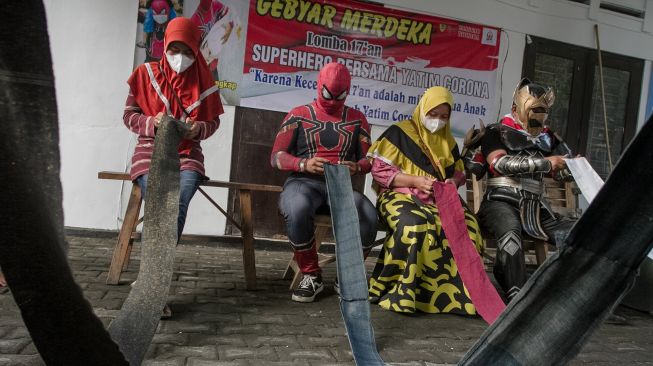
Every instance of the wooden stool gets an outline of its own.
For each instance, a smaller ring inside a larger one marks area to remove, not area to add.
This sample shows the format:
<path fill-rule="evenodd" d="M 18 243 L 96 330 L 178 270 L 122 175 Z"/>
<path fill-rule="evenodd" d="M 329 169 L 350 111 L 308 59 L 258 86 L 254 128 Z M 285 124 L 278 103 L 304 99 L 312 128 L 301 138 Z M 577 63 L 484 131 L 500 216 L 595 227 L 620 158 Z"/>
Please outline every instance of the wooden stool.
<path fill-rule="evenodd" d="M 314 220 L 315 230 L 314 234 L 315 242 L 315 247 L 319 258 L 318 262 L 321 267 L 327 264 L 334 262 L 336 259 L 335 255 L 320 254 L 319 251 L 322 241 L 331 228 L 331 215 L 321 214 L 316 215 Z M 283 279 L 290 279 L 292 275 L 292 281 L 289 287 L 293 291 L 298 285 L 302 278 L 302 274 L 295 259 L 293 254 L 292 258 L 291 258 L 283 275 Z"/>

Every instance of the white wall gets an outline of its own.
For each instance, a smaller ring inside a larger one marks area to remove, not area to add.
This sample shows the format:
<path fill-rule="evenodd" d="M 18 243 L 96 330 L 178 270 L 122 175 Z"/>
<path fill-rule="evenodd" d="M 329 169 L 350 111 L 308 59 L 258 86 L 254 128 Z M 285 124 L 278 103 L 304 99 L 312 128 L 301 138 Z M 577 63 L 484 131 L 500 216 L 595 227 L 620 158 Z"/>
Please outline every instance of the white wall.
<path fill-rule="evenodd" d="M 64 198 L 65 226 L 106 229 L 116 229 L 120 226 L 131 184 L 97 179 L 97 172 L 103 170 L 126 171 L 135 144 L 135 136 L 125 128 L 121 119 L 128 90 L 126 80 L 132 72 L 136 37 L 137 1 L 117 1 L 67 0 L 65 7 L 52 0 L 45 1 L 55 77 L 60 130 L 61 170 Z M 229 180 L 234 107 L 226 107 L 220 128 L 214 136 L 203 144 L 207 157 L 206 172 L 212 179 Z M 189 214 L 193 219 L 188 222 L 186 231 L 198 234 L 224 234 L 225 220 L 209 202 L 198 194 L 190 208 Z M 227 191 L 208 187 L 216 201 L 226 205 Z"/>
<path fill-rule="evenodd" d="M 63 186 L 65 225 L 94 228 L 115 228 L 115 214 L 121 185 L 116 182 L 97 181 L 98 170 L 124 170 L 124 165 L 129 152 L 130 134 L 121 121 L 122 112 L 128 89 L 125 81 L 132 69 L 136 27 L 137 1 L 109 1 L 67 0 L 65 6 L 53 0 L 46 0 L 45 5 L 47 14 L 56 87 L 60 134 L 61 164 L 61 177 Z"/>
<path fill-rule="evenodd" d="M 122 124 L 122 113 L 127 90 L 126 81 L 133 68 L 137 7 L 137 1 L 67 0 L 65 6 L 53 0 L 45 0 L 56 83 L 60 130 L 65 226 L 106 229 L 118 229 L 125 205 L 129 182 L 122 187 L 118 181 L 99 181 L 96 173 L 101 170 L 125 170 L 133 150 L 134 136 Z M 499 65 L 500 113 L 509 110 L 513 88 L 520 78 L 527 34 L 591 48 L 595 47 L 594 24 L 599 23 L 602 50 L 647 60 L 643 78 L 642 103 L 646 103 L 653 56 L 653 34 L 641 30 L 653 30 L 653 14 L 643 21 L 632 17 L 618 15 L 596 8 L 596 0 L 590 6 L 559 0 L 380 0 L 387 6 L 503 28 Z M 217 134 L 203 143 L 206 160 L 207 173 L 212 179 L 229 180 L 234 109 L 228 106 Z M 191 205 L 186 233 L 199 234 L 224 234 L 225 219 L 198 194 Z M 209 188 L 219 203 L 226 204 L 226 191 Z M 383 128 L 373 126 L 372 138 L 381 134 Z M 639 126 L 643 122 L 645 105 L 640 108 Z M 653 10 L 653 0 L 639 0 L 644 4 Z"/>

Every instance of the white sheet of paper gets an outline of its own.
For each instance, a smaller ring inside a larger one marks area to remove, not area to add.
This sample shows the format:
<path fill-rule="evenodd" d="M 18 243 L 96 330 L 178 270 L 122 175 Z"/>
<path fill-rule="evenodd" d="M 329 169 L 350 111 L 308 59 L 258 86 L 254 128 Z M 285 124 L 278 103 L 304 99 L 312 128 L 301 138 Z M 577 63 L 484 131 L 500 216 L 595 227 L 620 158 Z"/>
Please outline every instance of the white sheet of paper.
<path fill-rule="evenodd" d="M 567 165 L 573 176 L 575 181 L 586 200 L 590 203 L 594 198 L 604 183 L 600 176 L 595 171 L 584 157 L 577 157 L 579 158 L 565 159 Z"/>

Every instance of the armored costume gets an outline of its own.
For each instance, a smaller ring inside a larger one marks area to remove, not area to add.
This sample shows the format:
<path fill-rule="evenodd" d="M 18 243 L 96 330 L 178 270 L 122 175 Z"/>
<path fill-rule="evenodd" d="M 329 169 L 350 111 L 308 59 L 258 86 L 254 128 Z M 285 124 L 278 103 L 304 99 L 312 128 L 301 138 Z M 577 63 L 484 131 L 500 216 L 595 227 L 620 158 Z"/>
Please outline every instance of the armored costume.
<path fill-rule="evenodd" d="M 480 178 L 489 171 L 485 193 L 478 214 L 482 227 L 497 240 L 497 251 L 494 274 L 509 300 L 516 294 L 526 281 L 525 261 L 522 245 L 522 233 L 536 239 L 547 240 L 553 244 L 561 243 L 574 221 L 561 218 L 553 212 L 544 198 L 544 177 L 552 177 L 556 180 L 571 180 L 571 173 L 566 169 L 554 170 L 548 156 L 572 156 L 571 150 L 562 140 L 544 125 L 548 112 L 554 101 L 553 91 L 524 79 L 515 90 L 513 101 L 513 114 L 505 116 L 500 122 L 468 134 L 463 154 L 467 169 Z"/>

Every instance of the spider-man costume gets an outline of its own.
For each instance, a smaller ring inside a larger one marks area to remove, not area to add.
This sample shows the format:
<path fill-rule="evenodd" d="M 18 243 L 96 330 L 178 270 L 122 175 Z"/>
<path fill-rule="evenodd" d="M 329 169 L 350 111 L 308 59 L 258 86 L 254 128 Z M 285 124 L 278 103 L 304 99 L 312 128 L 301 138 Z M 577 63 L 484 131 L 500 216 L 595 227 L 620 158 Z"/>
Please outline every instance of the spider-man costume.
<path fill-rule="evenodd" d="M 279 128 L 271 154 L 271 164 L 274 168 L 292 172 L 286 181 L 279 202 L 279 208 L 286 221 L 289 239 L 295 252 L 295 258 L 303 274 L 317 274 L 321 272 L 314 244 L 314 226 L 313 221 L 316 211 L 328 208 L 324 175 L 306 173 L 306 162 L 313 157 L 323 157 L 333 164 L 345 161 L 357 162 L 357 174 L 367 174 L 371 168 L 369 161 L 365 157 L 370 145 L 370 137 L 369 126 L 363 113 L 344 104 L 350 87 L 351 77 L 345 66 L 336 62 L 324 66 L 320 72 L 317 85 L 318 99 L 312 103 L 294 108 L 289 112 Z M 353 192 L 358 211 L 363 249 L 371 248 L 376 232 L 376 211 L 372 203 L 360 193 Z"/>
<path fill-rule="evenodd" d="M 272 151 L 271 160 L 272 166 L 282 170 L 287 170 L 297 172 L 303 172 L 299 162 L 315 157 L 322 157 L 335 164 L 341 161 L 356 161 L 361 173 L 368 173 L 372 167 L 365 157 L 371 143 L 368 124 L 364 114 L 357 110 L 343 105 L 349 89 L 350 80 L 349 73 L 343 65 L 333 63 L 333 67 L 325 66 L 320 73 L 318 84 L 318 99 L 310 104 L 293 108 L 287 115 L 278 131 Z"/>

